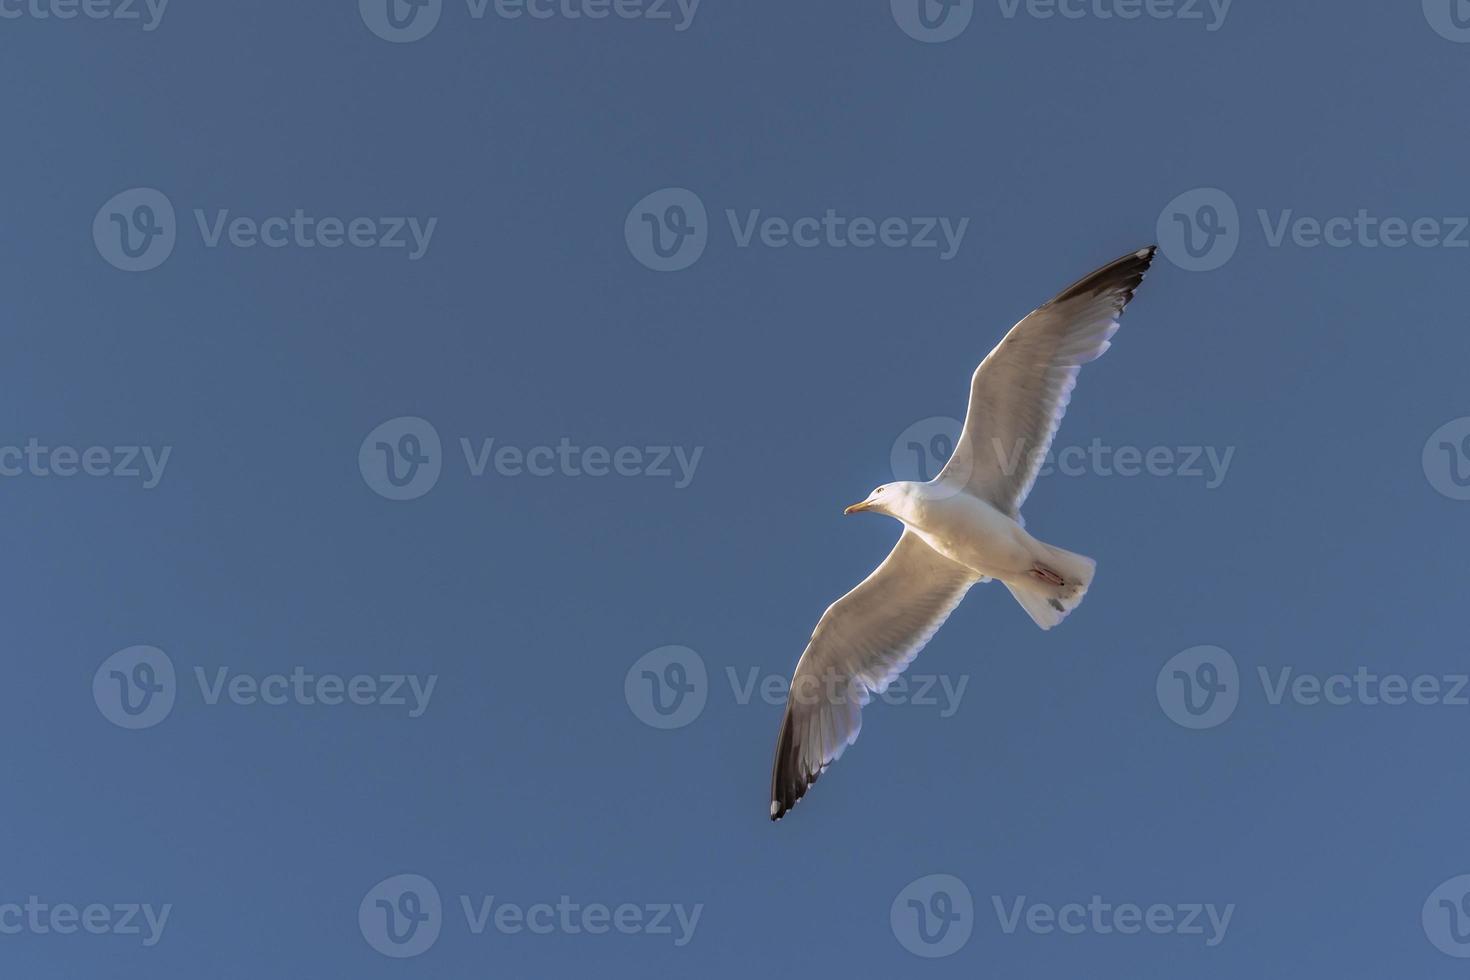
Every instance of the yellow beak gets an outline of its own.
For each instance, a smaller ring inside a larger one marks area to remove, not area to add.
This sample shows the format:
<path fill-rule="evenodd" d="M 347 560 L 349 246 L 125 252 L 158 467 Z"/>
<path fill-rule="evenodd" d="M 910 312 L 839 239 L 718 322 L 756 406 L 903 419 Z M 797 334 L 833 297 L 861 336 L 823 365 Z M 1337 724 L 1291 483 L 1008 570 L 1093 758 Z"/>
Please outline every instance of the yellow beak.
<path fill-rule="evenodd" d="M 851 505 L 844 510 L 844 515 L 849 515 L 869 509 L 872 505 L 872 501 L 865 501 Z"/>

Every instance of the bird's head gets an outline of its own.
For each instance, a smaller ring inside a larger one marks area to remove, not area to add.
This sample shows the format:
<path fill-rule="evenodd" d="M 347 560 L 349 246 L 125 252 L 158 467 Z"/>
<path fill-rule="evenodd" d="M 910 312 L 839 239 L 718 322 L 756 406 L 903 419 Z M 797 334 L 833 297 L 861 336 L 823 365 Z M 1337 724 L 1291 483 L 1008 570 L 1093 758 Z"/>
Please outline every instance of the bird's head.
<path fill-rule="evenodd" d="M 851 514 L 864 511 L 871 511 L 902 519 L 909 511 L 917 489 L 923 485 L 904 481 L 899 481 L 882 485 L 874 489 L 866 499 L 845 509 L 843 514 Z"/>

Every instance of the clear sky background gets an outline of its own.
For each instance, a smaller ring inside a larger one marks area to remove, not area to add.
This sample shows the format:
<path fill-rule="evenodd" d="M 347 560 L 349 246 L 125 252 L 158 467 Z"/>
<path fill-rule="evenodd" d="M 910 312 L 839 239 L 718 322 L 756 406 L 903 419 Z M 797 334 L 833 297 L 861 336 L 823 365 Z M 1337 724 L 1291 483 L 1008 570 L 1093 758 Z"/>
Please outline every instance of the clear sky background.
<path fill-rule="evenodd" d="M 0 0 L 0 119 L 6 139 L 0 200 L 0 502 L 5 601 L 0 973 L 27 978 L 692 976 L 924 976 L 1455 977 L 1470 949 L 1465 738 L 1470 711 L 1453 677 L 1470 672 L 1464 606 L 1470 417 L 1464 100 L 1470 56 L 1449 4 L 1233 3 L 1225 16 L 1105 18 L 1129 0 L 1077 7 L 1079 18 L 981 1 L 959 35 L 934 44 L 904 4 L 703 1 L 691 20 L 510 18 L 447 0 L 426 36 L 398 44 L 372 3 L 169 3 L 160 20 L 39 18 L 31 1 Z M 1056 445 L 1085 452 L 1040 481 L 1024 511 L 1033 534 L 1099 560 L 1088 601 L 1058 630 L 1041 633 L 1000 586 L 977 587 L 910 670 L 935 686 L 868 706 L 862 738 L 783 822 L 767 822 L 769 767 L 782 707 L 746 679 L 787 679 L 820 612 L 887 554 L 897 525 L 840 511 L 894 475 L 912 425 L 927 446 L 964 407 L 969 373 L 1010 324 L 1091 268 L 1161 237 L 1165 246 L 1106 357 L 1085 369 Z M 780 228 L 739 243 L 750 219 L 823 217 L 829 210 L 905 237 L 933 217 L 968 222 L 957 247 L 774 247 Z M 361 703 L 321 704 L 267 678 L 435 675 L 426 705 L 379 703 L 392 681 L 357 682 Z M 1064 912 L 1093 902 L 1231 910 L 1228 928 L 1118 934 L 1116 912 Z M 1311 703 L 1311 681 L 1356 673 L 1436 678 L 1432 703 L 1377 704 L 1372 682 L 1330 685 L 1347 704 Z M 395 218 L 437 219 L 424 248 L 326 246 L 278 235 L 299 208 L 313 235 L 391 236 Z M 691 226 L 687 268 L 655 272 L 643 214 Z M 473 448 L 570 448 L 472 472 L 460 440 Z M 118 933 L 130 903 L 170 909 L 160 935 Z M 96 934 L 52 930 L 54 906 L 92 906 Z M 692 930 L 651 931 L 660 903 L 700 911 Z M 678 659 L 691 709 L 650 685 L 677 677 L 659 657 Z M 573 932 L 624 905 L 625 932 Z M 1321 245 L 1300 219 L 1352 218 Z M 1120 446 L 1172 461 L 1133 475 Z M 463 913 L 490 895 L 492 919 L 480 933 Z M 380 442 L 406 455 L 388 482 Z M 1048 907 L 1082 929 L 1046 931 Z M 515 931 L 517 909 L 552 931 Z M 284 697 L 250 704 L 253 681 Z"/>

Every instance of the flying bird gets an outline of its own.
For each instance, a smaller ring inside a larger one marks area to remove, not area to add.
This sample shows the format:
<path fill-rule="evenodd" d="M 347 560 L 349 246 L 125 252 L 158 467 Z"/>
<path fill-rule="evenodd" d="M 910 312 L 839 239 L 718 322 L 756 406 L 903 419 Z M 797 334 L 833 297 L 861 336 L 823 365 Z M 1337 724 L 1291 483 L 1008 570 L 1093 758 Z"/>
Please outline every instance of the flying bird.
<path fill-rule="evenodd" d="M 1020 509 L 1034 483 L 1067 406 L 1080 368 L 1106 352 L 1123 311 L 1151 264 L 1157 247 L 1151 246 L 1125 256 L 1093 272 L 1017 323 L 974 371 L 964 428 L 944 469 L 929 483 L 902 481 L 882 485 L 844 513 L 869 511 L 897 518 L 904 528 L 892 552 L 865 580 L 825 610 L 794 672 L 775 753 L 769 816 L 778 821 L 859 735 L 862 707 L 906 668 L 976 583 L 999 580 L 1043 631 L 1057 625 L 1082 601 L 1094 576 L 1094 560 L 1042 542 L 1026 532 Z"/>

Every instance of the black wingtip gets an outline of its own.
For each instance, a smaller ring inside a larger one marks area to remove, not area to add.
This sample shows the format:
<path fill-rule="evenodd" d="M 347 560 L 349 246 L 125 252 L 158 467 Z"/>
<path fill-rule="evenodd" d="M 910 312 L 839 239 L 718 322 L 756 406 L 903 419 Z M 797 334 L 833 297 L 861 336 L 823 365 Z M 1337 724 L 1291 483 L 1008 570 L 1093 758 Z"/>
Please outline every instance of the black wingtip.
<path fill-rule="evenodd" d="M 1102 293 L 1114 293 L 1120 296 L 1119 308 L 1126 306 L 1150 266 L 1157 251 L 1157 245 L 1150 245 L 1113 261 L 1084 277 L 1056 296 L 1050 303 L 1061 303 L 1075 298 Z"/>
<path fill-rule="evenodd" d="M 800 746 L 796 744 L 793 714 L 788 707 L 784 717 L 776 749 L 773 768 L 769 816 L 772 822 L 779 821 L 801 800 L 809 787 L 815 783 L 821 774 L 820 770 L 814 774 L 806 774 L 800 764 Z"/>

